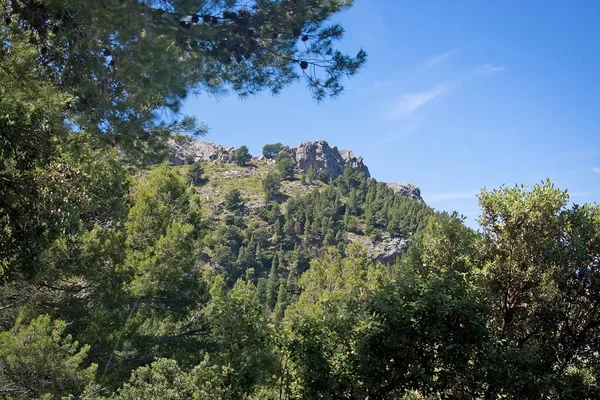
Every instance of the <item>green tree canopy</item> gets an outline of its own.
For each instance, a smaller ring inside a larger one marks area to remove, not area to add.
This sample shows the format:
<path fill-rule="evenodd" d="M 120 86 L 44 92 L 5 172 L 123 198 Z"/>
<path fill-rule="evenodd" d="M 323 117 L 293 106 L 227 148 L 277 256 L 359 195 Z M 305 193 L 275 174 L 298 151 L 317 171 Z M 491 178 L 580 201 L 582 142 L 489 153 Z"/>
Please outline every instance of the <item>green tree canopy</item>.
<path fill-rule="evenodd" d="M 242 145 L 235 151 L 234 160 L 236 164 L 241 166 L 246 164 L 251 158 L 248 147 L 244 145 Z"/>
<path fill-rule="evenodd" d="M 274 200 L 280 192 L 281 181 L 279 175 L 274 173 L 269 173 L 263 180 L 262 184 L 265 195 L 266 200 L 269 201 Z"/>
<path fill-rule="evenodd" d="M 277 170 L 281 176 L 284 180 L 288 180 L 294 178 L 295 164 L 289 152 L 282 150 L 277 155 L 275 159 L 275 166 Z"/>
<path fill-rule="evenodd" d="M 135 141 L 164 133 L 168 126 L 154 123 L 155 112 L 165 106 L 177 111 L 182 100 L 192 91 L 220 92 L 230 89 L 244 97 L 266 89 L 276 94 L 292 82 L 302 78 L 308 82 L 310 89 L 317 100 L 340 94 L 342 89 L 341 78 L 355 73 L 365 62 L 366 56 L 362 50 L 353 58 L 334 49 L 333 43 L 343 36 L 343 28 L 328 22 L 332 16 L 351 5 L 352 1 L 325 1 L 307 0 L 278 2 L 256 1 L 249 6 L 225 0 L 209 1 L 130 1 L 88 2 L 77 0 L 63 0 L 48 2 L 14 0 L 4 4 L 2 11 L 5 22 L 2 26 L 2 53 L 9 53 L 26 42 L 36 54 L 31 67 L 36 70 L 41 81 L 49 80 L 64 89 L 72 96 L 69 110 L 75 122 L 89 131 L 100 132 L 123 144 L 136 145 Z M 175 124 L 183 130 L 194 131 L 194 125 L 186 122 Z"/>
<path fill-rule="evenodd" d="M 268 159 L 274 159 L 285 147 L 283 144 L 279 143 L 274 143 L 276 144 L 268 144 L 264 145 L 262 152 L 264 157 Z"/>
<path fill-rule="evenodd" d="M 81 393 L 86 386 L 94 380 L 97 365 L 93 364 L 88 367 L 83 366 L 90 346 L 82 346 L 69 335 L 65 335 L 66 323 L 60 320 L 51 321 L 49 315 L 43 315 L 31 321 L 24 321 L 22 316 L 17 320 L 13 328 L 0 334 L 0 393 L 8 397 L 27 398 L 39 398 L 47 395 L 61 397 L 76 393 Z"/>
<path fill-rule="evenodd" d="M 230 211 L 236 211 L 243 207 L 243 200 L 241 196 L 241 192 L 237 189 L 232 189 L 226 193 L 224 200 L 226 209 Z"/>
<path fill-rule="evenodd" d="M 200 162 L 195 162 L 189 167 L 186 178 L 188 184 L 191 184 L 195 186 L 199 186 L 203 184 L 205 180 L 203 176 L 204 171 Z"/>

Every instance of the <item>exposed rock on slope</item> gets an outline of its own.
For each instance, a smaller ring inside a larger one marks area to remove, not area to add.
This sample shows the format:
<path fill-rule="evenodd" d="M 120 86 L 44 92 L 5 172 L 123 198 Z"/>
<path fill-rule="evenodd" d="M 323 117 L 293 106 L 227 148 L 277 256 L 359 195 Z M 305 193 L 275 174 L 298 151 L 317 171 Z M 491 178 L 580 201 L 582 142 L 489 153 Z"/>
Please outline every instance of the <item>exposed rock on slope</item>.
<path fill-rule="evenodd" d="M 421 197 L 420 189 L 416 186 L 412 184 L 406 183 L 397 183 L 391 182 L 393 183 L 386 183 L 387 186 L 391 188 L 395 192 L 412 199 L 425 203 Z"/>
<path fill-rule="evenodd" d="M 301 172 L 306 172 L 311 166 L 316 174 L 324 170 L 330 178 L 334 179 L 341 175 L 345 169 L 346 165 L 350 165 L 364 173 L 367 177 L 371 177 L 368 168 L 364 165 L 362 157 L 355 157 L 351 151 L 347 150 L 339 151 L 335 145 L 332 149 L 325 140 L 317 140 L 319 141 L 301 143 L 297 148 L 291 148 L 290 151 L 296 163 L 296 168 Z"/>
<path fill-rule="evenodd" d="M 359 242 L 367 252 L 368 256 L 373 260 L 388 264 L 393 264 L 399 256 L 405 252 L 409 244 L 409 240 L 404 238 L 392 238 L 388 235 L 383 235 L 379 240 L 373 241 L 369 236 L 361 236 L 354 234 L 348 234 L 348 239 L 353 242 Z"/>
<path fill-rule="evenodd" d="M 331 147 L 325 140 L 301 143 L 298 147 L 289 149 L 298 171 L 305 174 L 311 166 L 316 174 L 324 170 L 330 178 L 334 179 L 341 175 L 347 164 L 363 172 L 366 176 L 370 177 L 368 168 L 364 165 L 362 157 L 357 157 L 349 150 L 339 150 L 335 147 Z M 173 165 L 183 165 L 191 162 L 206 161 L 211 161 L 225 163 L 234 163 L 235 148 L 231 147 L 226 147 L 212 143 L 199 141 L 189 136 L 178 135 L 169 140 L 169 162 Z"/>
<path fill-rule="evenodd" d="M 212 161 L 224 163 L 230 163 L 234 161 L 235 149 L 232 147 L 226 147 L 212 143 L 199 141 L 191 137 L 182 135 L 178 135 L 169 140 L 169 152 L 168 157 L 170 165 L 183 165 L 191 162 Z"/>

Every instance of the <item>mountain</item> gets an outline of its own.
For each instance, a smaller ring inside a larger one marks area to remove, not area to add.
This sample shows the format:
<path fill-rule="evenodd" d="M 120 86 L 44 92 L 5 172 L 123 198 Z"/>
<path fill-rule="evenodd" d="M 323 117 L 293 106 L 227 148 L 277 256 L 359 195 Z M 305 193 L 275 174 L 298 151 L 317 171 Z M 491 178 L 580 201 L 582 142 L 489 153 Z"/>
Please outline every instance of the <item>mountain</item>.
<path fill-rule="evenodd" d="M 296 172 L 304 174 L 311 169 L 317 174 L 324 170 L 330 179 L 335 179 L 342 175 L 347 165 L 354 169 L 361 172 L 369 179 L 370 173 L 362 157 L 356 157 L 352 151 L 345 149 L 339 150 L 336 146 L 332 147 L 324 140 L 302 142 L 296 147 L 287 148 L 295 163 Z M 192 137 L 183 135 L 176 135 L 169 142 L 168 160 L 171 165 L 182 165 L 194 162 L 214 162 L 228 164 L 234 163 L 235 147 L 227 147 L 210 142 L 200 141 Z M 393 190 L 402 195 L 424 203 L 419 188 L 413 184 L 391 182 L 386 184 Z M 265 160 L 264 156 L 254 158 L 254 162 Z"/>
<path fill-rule="evenodd" d="M 281 253 L 279 262 L 284 265 L 295 263 L 300 270 L 307 268 L 308 260 L 318 255 L 324 247 L 334 246 L 342 249 L 348 244 L 354 242 L 360 243 L 371 259 L 390 264 L 409 247 L 412 236 L 417 235 L 425 226 L 432 211 L 423 201 L 418 187 L 405 183 L 384 183 L 372 178 L 364 160 L 349 150 L 340 150 L 323 140 L 302 143 L 295 147 L 279 146 L 290 154 L 296 172 L 292 179 L 281 179 L 275 201 L 267 200 L 262 185 L 267 176 L 277 172 L 276 159 L 262 156 L 252 158 L 243 166 L 234 163 L 236 149 L 198 140 L 188 136 L 174 136 L 170 141 L 168 160 L 172 168 L 176 168 L 184 175 L 189 173 L 192 165 L 201 165 L 202 183 L 194 187 L 202 202 L 203 213 L 210 218 L 209 237 L 207 241 L 206 262 L 235 279 L 250 267 L 260 276 L 267 274 L 275 253 Z M 229 201 L 237 190 L 241 204 L 231 206 Z"/>

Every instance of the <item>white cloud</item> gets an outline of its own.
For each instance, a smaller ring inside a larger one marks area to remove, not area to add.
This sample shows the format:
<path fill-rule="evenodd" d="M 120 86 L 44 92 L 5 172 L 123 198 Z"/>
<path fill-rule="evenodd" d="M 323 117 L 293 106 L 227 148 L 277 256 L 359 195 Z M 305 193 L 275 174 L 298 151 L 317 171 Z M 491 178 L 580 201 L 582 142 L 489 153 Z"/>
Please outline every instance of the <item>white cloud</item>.
<path fill-rule="evenodd" d="M 443 62 L 456 52 L 456 48 L 448 51 L 432 56 L 425 61 L 424 66 L 426 68 L 431 68 Z"/>
<path fill-rule="evenodd" d="M 600 174 L 600 168 L 596 167 L 595 167 L 591 169 L 593 170 L 592 171 L 598 174 Z"/>
<path fill-rule="evenodd" d="M 476 191 L 471 191 L 469 192 L 458 192 L 446 193 L 430 195 L 425 197 L 425 202 L 429 204 L 430 203 L 435 203 L 447 201 L 457 200 L 472 199 L 476 198 Z"/>
<path fill-rule="evenodd" d="M 432 88 L 420 92 L 408 93 L 404 93 L 391 102 L 387 115 L 388 119 L 395 119 L 403 117 L 410 114 L 429 102 L 440 96 L 450 90 L 458 82 L 446 81 Z"/>
<path fill-rule="evenodd" d="M 475 73 L 478 75 L 487 77 L 492 75 L 498 72 L 504 71 L 506 68 L 503 66 L 497 66 L 487 63 L 480 66 L 479 66 L 475 69 Z"/>
<path fill-rule="evenodd" d="M 411 124 L 402 127 L 388 134 L 383 136 L 379 139 L 374 141 L 366 146 L 370 148 L 376 147 L 396 141 L 400 139 L 411 135 L 415 133 L 421 129 L 423 125 L 420 121 L 418 121 Z"/>

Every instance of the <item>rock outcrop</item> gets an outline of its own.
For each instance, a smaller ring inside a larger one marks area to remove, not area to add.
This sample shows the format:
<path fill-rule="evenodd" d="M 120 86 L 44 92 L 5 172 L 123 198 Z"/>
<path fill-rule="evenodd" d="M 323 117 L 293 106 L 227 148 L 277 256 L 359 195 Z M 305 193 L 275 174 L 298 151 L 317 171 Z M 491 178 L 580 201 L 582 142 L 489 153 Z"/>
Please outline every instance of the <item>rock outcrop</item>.
<path fill-rule="evenodd" d="M 290 148 L 289 151 L 295 161 L 297 171 L 305 174 L 311 167 L 316 174 L 324 170 L 330 178 L 334 179 L 341 175 L 348 164 L 362 172 L 370 178 L 369 170 L 363 161 L 362 157 L 357 157 L 349 150 L 339 150 L 335 147 L 330 147 L 326 141 L 319 140 L 311 142 L 305 142 L 294 148 Z M 199 141 L 189 136 L 177 135 L 170 139 L 168 159 L 171 165 L 182 165 L 194 162 L 202 162 L 209 161 L 225 163 L 234 163 L 235 147 L 226 147 L 212 143 Z M 266 161 L 273 162 L 271 159 Z"/>
<path fill-rule="evenodd" d="M 348 234 L 348 239 L 353 242 L 359 242 L 366 251 L 368 256 L 373 260 L 386 264 L 391 264 L 395 263 L 397 258 L 405 252 L 409 245 L 409 239 L 395 237 L 393 238 L 388 235 L 384 235 L 375 241 L 371 238 L 367 236 L 361 236 L 354 234 Z"/>
<path fill-rule="evenodd" d="M 169 140 L 169 147 L 168 160 L 171 165 L 182 165 L 194 162 L 211 161 L 225 163 L 230 163 L 234 161 L 235 152 L 235 148 L 231 147 L 226 147 L 209 142 L 205 142 L 199 141 L 191 137 L 183 135 L 177 135 Z"/>
<path fill-rule="evenodd" d="M 420 189 L 416 186 L 412 184 L 406 183 L 397 183 L 391 182 L 393 183 L 386 183 L 387 186 L 391 188 L 395 192 L 412 199 L 424 203 L 424 200 L 422 199 Z"/>
<path fill-rule="evenodd" d="M 364 165 L 362 157 L 355 157 L 351 151 L 347 150 L 338 151 L 337 147 L 330 147 L 326 141 L 322 140 L 301 143 L 298 147 L 290 149 L 290 153 L 295 161 L 297 170 L 301 172 L 307 172 L 311 167 L 316 174 L 324 170 L 330 178 L 334 179 L 341 175 L 348 164 L 362 172 L 368 177 L 370 177 L 369 169 Z"/>

